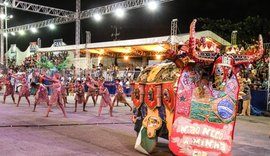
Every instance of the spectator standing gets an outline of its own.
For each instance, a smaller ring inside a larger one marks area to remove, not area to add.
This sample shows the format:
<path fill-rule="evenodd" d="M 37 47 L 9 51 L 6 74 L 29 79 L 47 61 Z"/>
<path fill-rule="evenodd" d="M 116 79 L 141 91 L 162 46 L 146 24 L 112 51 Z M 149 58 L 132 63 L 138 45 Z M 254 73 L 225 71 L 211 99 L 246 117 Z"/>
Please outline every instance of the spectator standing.
<path fill-rule="evenodd" d="M 243 106 L 242 113 L 239 115 L 247 116 L 245 115 L 250 116 L 250 109 L 251 105 L 250 107 L 251 96 L 250 89 L 247 83 L 248 82 L 244 80 L 243 83 L 244 81 L 244 85 L 243 92 L 246 93 L 242 96 L 243 102 Z"/>

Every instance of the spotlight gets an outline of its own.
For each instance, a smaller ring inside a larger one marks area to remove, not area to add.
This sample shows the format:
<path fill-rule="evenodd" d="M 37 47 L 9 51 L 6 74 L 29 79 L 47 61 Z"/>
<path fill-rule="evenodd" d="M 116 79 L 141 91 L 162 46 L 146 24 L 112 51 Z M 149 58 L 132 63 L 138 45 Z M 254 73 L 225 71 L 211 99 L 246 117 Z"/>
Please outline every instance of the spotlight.
<path fill-rule="evenodd" d="M 16 33 L 15 32 L 11 32 L 12 37 L 13 36 L 16 36 Z"/>
<path fill-rule="evenodd" d="M 2 19 L 2 20 L 6 18 L 7 17 L 6 14 L 0 14 L 0 19 Z"/>
<path fill-rule="evenodd" d="M 157 10 L 158 6 L 158 3 L 156 1 L 152 1 L 148 3 L 148 9 L 152 11 L 153 11 Z"/>
<path fill-rule="evenodd" d="M 25 31 L 24 30 L 20 30 L 19 33 L 21 36 L 25 35 Z"/>
<path fill-rule="evenodd" d="M 104 58 L 102 56 L 98 56 L 98 60 L 102 60 Z"/>
<path fill-rule="evenodd" d="M 129 56 L 124 56 L 124 60 L 128 60 L 129 58 Z"/>
<path fill-rule="evenodd" d="M 3 4 L 6 6 L 9 6 L 9 3 L 6 1 L 5 0 Z"/>
<path fill-rule="evenodd" d="M 99 14 L 94 14 L 94 19 L 99 22 L 100 21 L 102 20 L 102 16 Z"/>
<path fill-rule="evenodd" d="M 53 30 L 57 27 L 53 24 L 50 24 L 49 27 L 52 31 Z"/>
<path fill-rule="evenodd" d="M 32 28 L 30 29 L 32 33 L 37 33 L 38 32 L 37 28 Z"/>
<path fill-rule="evenodd" d="M 4 32 L 6 33 L 3 33 L 3 35 L 4 37 L 8 37 L 8 33 Z"/>
<path fill-rule="evenodd" d="M 123 18 L 125 14 L 124 10 L 119 8 L 119 9 L 116 10 L 115 13 L 117 17 L 122 18 Z"/>
<path fill-rule="evenodd" d="M 156 59 L 159 60 L 161 59 L 161 55 L 156 55 Z"/>

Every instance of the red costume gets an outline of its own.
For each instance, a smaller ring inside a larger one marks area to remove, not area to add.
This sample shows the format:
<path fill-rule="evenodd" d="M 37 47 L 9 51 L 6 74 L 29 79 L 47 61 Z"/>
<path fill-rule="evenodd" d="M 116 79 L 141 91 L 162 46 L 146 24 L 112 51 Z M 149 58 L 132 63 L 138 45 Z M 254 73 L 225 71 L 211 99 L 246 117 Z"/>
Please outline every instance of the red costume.
<path fill-rule="evenodd" d="M 102 109 L 102 107 L 106 107 L 109 106 L 110 108 L 110 115 L 112 118 L 112 111 L 113 107 L 111 97 L 110 99 L 110 94 L 107 88 L 103 86 L 101 86 L 99 90 L 99 94 L 100 94 L 102 98 L 101 99 L 100 105 L 99 107 L 98 116 L 100 116 Z"/>
<path fill-rule="evenodd" d="M 76 83 L 75 90 L 76 94 L 75 99 L 75 113 L 77 110 L 77 104 L 82 104 L 83 102 L 83 111 L 87 111 L 85 110 L 86 104 L 84 94 L 84 86 L 81 82 L 80 80 L 77 85 Z"/>
<path fill-rule="evenodd" d="M 13 77 L 21 82 L 21 87 L 19 92 L 19 96 L 17 106 L 18 107 L 20 103 L 21 98 L 23 95 L 26 99 L 30 107 L 30 101 L 28 97 L 30 96 L 30 92 L 28 84 L 26 79 L 26 75 L 24 73 L 20 76 L 12 75 L 12 77 Z"/>
<path fill-rule="evenodd" d="M 6 96 L 7 96 L 11 95 L 13 100 L 14 104 L 17 104 L 15 102 L 14 91 L 14 87 L 11 82 L 10 80 L 11 78 L 11 73 L 8 73 L 8 75 L 6 75 L 4 82 L 4 86 L 5 84 L 6 88 L 3 99 L 3 103 L 5 104 Z"/>
<path fill-rule="evenodd" d="M 124 103 L 124 104 L 129 106 L 130 107 L 130 111 L 132 111 L 132 108 L 129 104 L 126 99 L 126 96 L 123 90 L 123 87 L 119 84 L 119 80 L 116 80 L 116 85 L 115 83 L 116 88 L 116 92 L 113 102 L 113 107 L 116 100 L 117 104 L 118 107 L 118 102 Z"/>
<path fill-rule="evenodd" d="M 66 107 L 67 99 L 66 86 L 64 82 L 62 82 L 61 91 L 62 96 L 64 103 L 65 108 Z"/>
<path fill-rule="evenodd" d="M 47 88 L 42 84 L 31 83 L 31 87 L 36 88 L 35 97 L 35 101 L 34 105 L 33 112 L 35 112 L 36 106 L 38 104 L 43 103 L 41 102 L 46 102 L 49 107 L 49 100 Z"/>
<path fill-rule="evenodd" d="M 44 78 L 45 79 L 46 79 L 52 82 L 53 84 L 48 87 L 51 87 L 52 89 L 52 94 L 50 99 L 49 102 L 48 110 L 46 116 L 48 117 L 52 105 L 57 105 L 57 103 L 60 107 L 64 115 L 64 117 L 66 117 L 66 113 L 63 105 L 62 99 L 61 86 L 62 86 L 60 80 L 60 75 L 56 73 L 53 78 L 49 77 L 45 75 Z"/>
<path fill-rule="evenodd" d="M 92 79 L 91 77 L 87 77 L 86 80 L 85 84 L 88 86 L 88 89 L 86 97 L 86 103 L 88 102 L 88 98 L 91 96 L 94 103 L 94 107 L 96 104 L 96 96 L 98 95 L 97 92 L 97 87 L 94 86 L 97 85 L 97 82 Z"/>

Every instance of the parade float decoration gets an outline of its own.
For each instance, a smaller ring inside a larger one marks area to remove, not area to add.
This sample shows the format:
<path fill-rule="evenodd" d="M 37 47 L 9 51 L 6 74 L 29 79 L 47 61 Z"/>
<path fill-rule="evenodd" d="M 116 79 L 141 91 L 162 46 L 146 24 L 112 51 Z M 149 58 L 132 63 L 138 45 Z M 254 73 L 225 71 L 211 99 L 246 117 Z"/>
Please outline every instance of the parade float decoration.
<path fill-rule="evenodd" d="M 258 44 L 246 50 L 239 50 L 228 48 L 221 50 L 210 42 L 206 42 L 205 38 L 195 39 L 195 29 L 196 19 L 191 23 L 190 30 L 190 37 L 185 46 L 185 55 L 181 54 L 172 50 L 167 50 L 167 58 L 171 60 L 171 63 L 163 63 L 146 68 L 140 75 L 133 87 L 132 99 L 136 108 L 134 114 L 135 130 L 139 133 L 134 147 L 141 152 L 148 154 L 152 152 L 156 145 L 158 136 L 169 139 L 169 148 L 175 155 L 188 156 L 192 155 L 201 156 L 227 156 L 231 155 L 234 130 L 237 109 L 236 104 L 238 99 L 239 89 L 238 79 L 236 75 L 240 65 L 250 63 L 259 59 L 263 56 L 263 42 L 260 34 Z M 187 63 L 184 61 L 189 59 L 194 60 Z"/>

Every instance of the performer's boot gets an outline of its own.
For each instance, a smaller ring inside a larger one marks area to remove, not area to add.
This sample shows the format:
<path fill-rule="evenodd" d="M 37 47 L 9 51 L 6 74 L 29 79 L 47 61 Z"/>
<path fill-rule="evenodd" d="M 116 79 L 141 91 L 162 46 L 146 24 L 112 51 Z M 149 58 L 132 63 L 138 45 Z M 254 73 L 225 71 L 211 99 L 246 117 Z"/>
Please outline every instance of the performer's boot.
<path fill-rule="evenodd" d="M 51 111 L 51 106 L 49 104 L 47 112 L 45 116 L 46 117 L 50 116 L 49 115 L 50 109 Z"/>
<path fill-rule="evenodd" d="M 35 101 L 33 111 L 31 112 L 35 112 L 36 106 L 37 105 Z"/>
<path fill-rule="evenodd" d="M 86 107 L 86 103 L 83 103 L 83 111 L 86 112 L 87 112 Z"/>
<path fill-rule="evenodd" d="M 94 103 L 94 108 L 96 105 L 96 101 L 94 97 L 92 97 L 92 99 Z"/>
<path fill-rule="evenodd" d="M 74 112 L 77 112 L 77 101 L 75 101 L 75 108 Z"/>
<path fill-rule="evenodd" d="M 27 102 L 28 102 L 30 108 L 30 101 L 28 97 L 26 97 Z"/>
<path fill-rule="evenodd" d="M 114 108 L 110 107 L 110 116 L 113 117 L 112 113 L 112 109 Z"/>
<path fill-rule="evenodd" d="M 17 105 L 15 106 L 18 107 L 19 107 L 20 99 L 21 101 L 21 96 L 19 96 Z M 15 102 L 14 101 L 14 103 L 15 103 Z"/>

